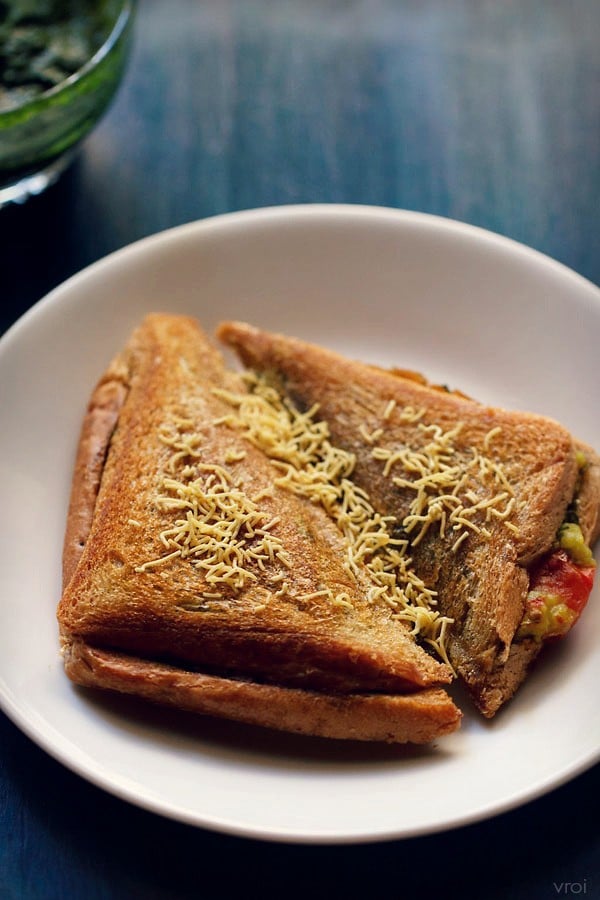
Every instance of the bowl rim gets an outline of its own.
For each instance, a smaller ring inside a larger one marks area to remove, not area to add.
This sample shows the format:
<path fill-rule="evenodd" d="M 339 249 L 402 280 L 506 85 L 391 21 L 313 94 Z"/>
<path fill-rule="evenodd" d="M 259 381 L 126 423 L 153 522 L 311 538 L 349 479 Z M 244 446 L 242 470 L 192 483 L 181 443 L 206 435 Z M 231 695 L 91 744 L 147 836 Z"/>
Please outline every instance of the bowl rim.
<path fill-rule="evenodd" d="M 104 58 L 110 53 L 126 29 L 133 15 L 136 0 L 122 0 L 121 7 L 110 31 L 102 43 L 93 54 L 82 66 L 58 83 L 30 99 L 13 107 L 0 111 L 0 122 L 18 114 L 19 118 L 27 111 L 41 105 L 48 99 L 75 85 L 84 78 L 101 63 Z"/>

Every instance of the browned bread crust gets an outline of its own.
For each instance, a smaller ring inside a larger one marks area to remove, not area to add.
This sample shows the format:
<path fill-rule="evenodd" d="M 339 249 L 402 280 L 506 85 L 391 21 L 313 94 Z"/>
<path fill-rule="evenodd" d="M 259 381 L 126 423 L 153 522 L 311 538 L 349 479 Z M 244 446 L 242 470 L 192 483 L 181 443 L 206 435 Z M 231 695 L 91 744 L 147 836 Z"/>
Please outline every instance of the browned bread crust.
<path fill-rule="evenodd" d="M 127 393 L 127 385 L 121 381 L 118 364 L 114 363 L 98 385 L 88 406 L 81 432 L 74 472 L 63 549 L 63 586 L 67 584 L 79 561 L 91 528 L 96 500 L 111 438 Z"/>
<path fill-rule="evenodd" d="M 100 381 L 89 404 L 79 443 L 65 542 L 63 595 L 57 609 L 68 674 L 75 682 L 123 690 L 216 715 L 222 700 L 224 716 L 299 732 L 370 739 L 423 741 L 459 726 L 460 713 L 443 692 L 419 690 L 450 681 L 452 672 L 421 649 L 389 610 L 367 602 L 367 581 L 350 575 L 343 566 L 344 548 L 340 532 L 324 511 L 308 501 L 273 486 L 273 469 L 262 453 L 231 430 L 214 424 L 230 408 L 212 392 L 214 388 L 245 391 L 239 375 L 227 372 L 220 357 L 193 320 L 156 314 L 146 319 Z M 259 497 L 267 519 L 281 517 L 274 531 L 289 552 L 294 590 L 280 598 L 267 568 L 236 593 L 223 589 L 220 600 L 202 600 L 203 592 L 212 587 L 201 572 L 179 557 L 139 572 L 139 567 L 165 553 L 159 536 L 171 519 L 156 505 L 156 495 L 173 454 L 160 437 L 162 426 L 176 420 L 193 422 L 193 432 L 201 436 L 201 464 L 221 465 L 231 452 L 239 457 L 228 466 L 249 497 Z M 327 584 L 351 597 L 352 607 L 339 608 L 316 594 Z M 386 692 L 382 699 L 365 695 L 369 691 Z M 388 711 L 391 724 L 383 726 Z"/>
<path fill-rule="evenodd" d="M 600 457 L 592 448 L 578 440 L 575 445 L 578 451 L 584 454 L 586 461 L 586 465 L 581 474 L 581 481 L 578 488 L 576 506 L 577 517 L 584 536 L 590 547 L 594 544 L 600 536 Z"/>
<path fill-rule="evenodd" d="M 550 549 L 578 482 L 577 446 L 568 431 L 552 420 L 539 416 L 486 407 L 458 393 L 435 389 L 413 373 L 384 370 L 352 361 L 330 351 L 291 338 L 264 332 L 243 323 L 224 323 L 217 336 L 236 351 L 245 365 L 264 373 L 303 410 L 319 404 L 318 417 L 328 423 L 332 442 L 357 456 L 352 480 L 367 491 L 376 510 L 404 521 L 415 491 L 396 485 L 373 454 L 373 443 L 364 436 L 381 430 L 376 446 L 393 452 L 402 447 L 420 448 L 425 441 L 419 425 L 436 425 L 445 432 L 462 423 L 454 442 L 457 462 L 472 460 L 473 449 L 484 451 L 502 466 L 515 497 L 514 534 L 498 518 L 485 523 L 490 535 L 486 541 L 473 534 L 460 548 L 450 551 L 455 538 L 432 529 L 411 552 L 418 575 L 439 592 L 439 609 L 455 621 L 448 644 L 450 658 L 483 714 L 490 717 L 516 690 L 542 645 L 533 641 L 513 642 L 522 617 L 529 581 L 527 566 Z M 578 511 L 585 537 L 597 536 L 600 483 L 598 458 L 586 447 L 587 465 L 579 493 Z M 425 410 L 418 425 L 402 416 L 404 409 Z M 383 412 L 391 400 L 395 406 L 384 422 Z M 488 449 L 492 428 L 496 432 Z"/>
<path fill-rule="evenodd" d="M 461 715 L 444 690 L 432 688 L 406 695 L 370 694 L 327 694 L 187 671 L 179 668 L 88 646 L 79 640 L 66 645 L 64 651 L 66 672 L 71 679 L 82 686 L 100 688 L 138 696 L 150 701 L 180 709 L 298 734 L 349 740 L 420 744 L 430 742 L 455 730 L 460 722 Z"/>

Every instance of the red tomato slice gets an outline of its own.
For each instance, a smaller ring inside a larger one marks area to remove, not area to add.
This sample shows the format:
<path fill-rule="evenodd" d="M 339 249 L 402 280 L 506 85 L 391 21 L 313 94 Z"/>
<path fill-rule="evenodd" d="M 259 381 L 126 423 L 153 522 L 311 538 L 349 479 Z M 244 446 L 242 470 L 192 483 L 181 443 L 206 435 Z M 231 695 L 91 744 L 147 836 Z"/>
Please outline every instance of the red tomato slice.
<path fill-rule="evenodd" d="M 589 598 L 593 585 L 596 568 L 592 566 L 585 567 L 577 565 L 564 550 L 556 550 L 543 559 L 531 572 L 529 589 L 550 595 L 559 596 L 563 602 L 579 616 L 583 610 Z"/>

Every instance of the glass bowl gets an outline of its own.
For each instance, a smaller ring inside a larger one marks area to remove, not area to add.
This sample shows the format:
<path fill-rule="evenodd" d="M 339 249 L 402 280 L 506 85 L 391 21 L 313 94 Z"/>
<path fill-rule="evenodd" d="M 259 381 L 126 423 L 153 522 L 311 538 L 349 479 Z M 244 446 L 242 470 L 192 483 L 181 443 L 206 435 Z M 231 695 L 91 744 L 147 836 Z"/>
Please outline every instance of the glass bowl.
<path fill-rule="evenodd" d="M 23 202 L 30 196 L 41 192 L 58 178 L 71 161 L 80 142 L 96 124 L 113 98 L 122 78 L 131 45 L 131 30 L 135 0 L 82 0 L 77 7 L 80 11 L 78 17 L 51 23 L 41 14 L 16 16 L 16 23 L 10 24 L 11 3 L 0 37 L 4 37 L 0 73 L 0 206 Z M 28 66 L 33 86 L 19 84 L 28 76 L 20 77 L 19 67 Z M 65 5 L 45 3 L 46 10 Z M 18 9 L 19 3 L 14 3 L 11 8 Z"/>

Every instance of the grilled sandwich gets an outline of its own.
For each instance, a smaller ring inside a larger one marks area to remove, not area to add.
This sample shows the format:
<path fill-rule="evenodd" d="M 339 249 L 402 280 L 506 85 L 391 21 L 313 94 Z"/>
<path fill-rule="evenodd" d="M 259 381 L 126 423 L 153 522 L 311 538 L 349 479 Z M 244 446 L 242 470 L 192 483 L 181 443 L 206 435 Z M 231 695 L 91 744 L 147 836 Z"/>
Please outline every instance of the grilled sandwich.
<path fill-rule="evenodd" d="M 444 648 L 447 617 L 439 611 L 435 595 L 413 569 L 385 514 L 378 512 L 354 477 L 354 457 L 328 439 L 327 427 L 273 394 L 259 398 L 255 382 L 225 367 L 221 356 L 192 319 L 156 314 L 145 319 L 96 385 L 84 418 L 75 466 L 63 557 L 63 589 L 58 615 L 66 672 L 79 685 L 127 693 L 176 707 L 298 733 L 348 739 L 425 743 L 458 728 L 462 715 L 443 688 L 453 679 Z"/>
<path fill-rule="evenodd" d="M 600 462 L 595 452 L 572 437 L 564 427 L 546 417 L 487 407 L 457 392 L 429 384 L 424 377 L 408 371 L 387 370 L 353 361 L 320 347 L 235 322 L 222 324 L 218 335 L 255 374 L 255 391 L 273 390 L 302 414 L 316 417 L 326 426 L 330 442 L 355 460 L 349 478 L 368 498 L 377 514 L 386 520 L 393 539 L 410 560 L 414 571 L 436 598 L 438 614 L 449 623 L 445 647 L 448 660 L 484 716 L 491 718 L 516 691 L 543 647 L 567 633 L 580 616 L 592 588 L 595 566 L 591 550 L 600 528 Z"/>

